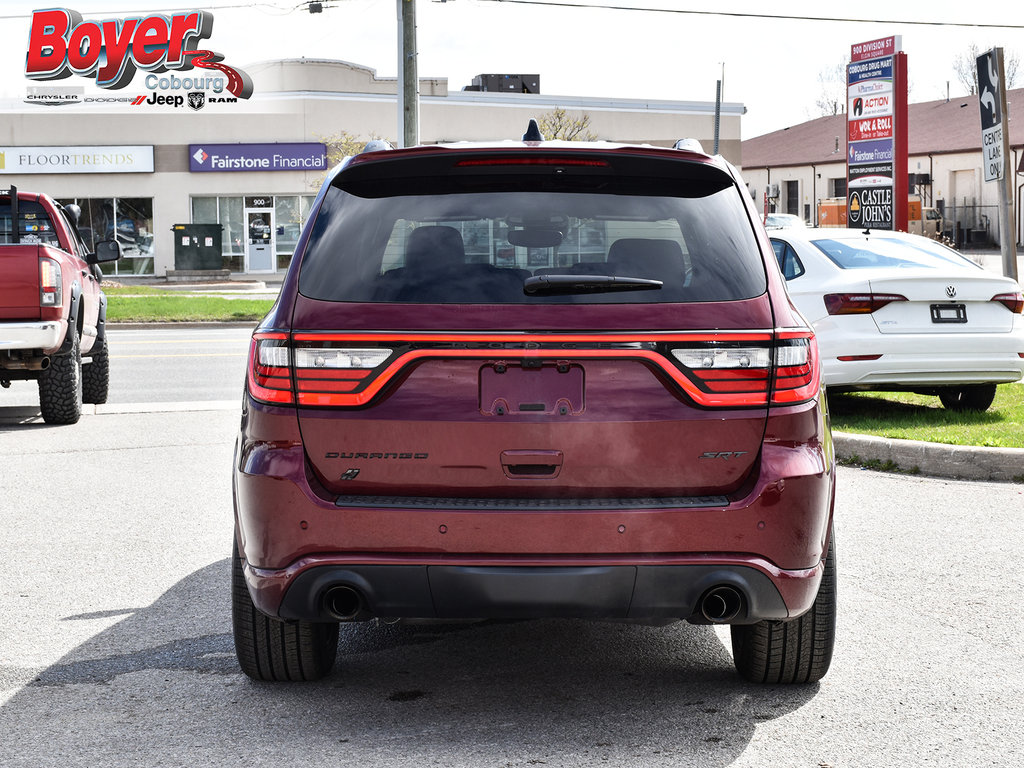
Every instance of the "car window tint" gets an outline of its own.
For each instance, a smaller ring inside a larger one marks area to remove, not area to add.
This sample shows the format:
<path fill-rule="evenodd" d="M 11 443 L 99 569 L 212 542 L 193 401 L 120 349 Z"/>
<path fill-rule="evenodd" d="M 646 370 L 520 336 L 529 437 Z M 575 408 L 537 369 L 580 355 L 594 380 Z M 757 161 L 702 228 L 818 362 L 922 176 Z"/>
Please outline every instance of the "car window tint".
<path fill-rule="evenodd" d="M 793 248 L 788 243 L 778 240 L 772 240 L 773 249 L 781 271 L 784 277 L 788 281 L 794 279 L 804 274 L 805 268 Z"/>
<path fill-rule="evenodd" d="M 928 241 L 918 243 L 896 238 L 874 237 L 859 239 L 840 240 L 826 239 L 813 240 L 813 244 L 827 256 L 834 264 L 843 269 L 906 268 L 947 269 L 951 266 L 962 268 L 977 268 L 975 264 L 957 253 L 938 244 L 930 245 Z"/>
<path fill-rule="evenodd" d="M 328 190 L 315 221 L 300 272 L 300 292 L 312 298 L 334 301 L 424 303 L 647 303 L 741 300 L 760 295 L 766 290 L 766 278 L 749 221 L 734 189 L 725 187 L 683 197 L 582 192 L 511 191 L 429 194 L 362 195 L 334 187 Z M 625 276 L 663 281 L 662 289 L 562 295 L 527 295 L 522 288 L 528 276 L 561 274 Z"/>

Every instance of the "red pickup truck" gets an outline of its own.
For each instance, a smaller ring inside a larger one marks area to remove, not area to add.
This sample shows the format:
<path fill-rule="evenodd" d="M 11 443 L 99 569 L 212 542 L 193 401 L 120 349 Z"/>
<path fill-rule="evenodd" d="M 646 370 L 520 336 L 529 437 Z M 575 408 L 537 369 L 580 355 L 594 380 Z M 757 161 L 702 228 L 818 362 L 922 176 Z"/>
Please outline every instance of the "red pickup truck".
<path fill-rule="evenodd" d="M 0 387 L 9 388 L 13 380 L 37 380 L 42 417 L 49 424 L 68 424 L 78 422 L 83 402 L 100 403 L 106 402 L 109 378 L 109 360 L 105 331 L 106 299 L 100 288 L 102 275 L 97 264 L 120 258 L 120 245 L 114 241 L 97 242 L 96 251 L 90 254 L 77 230 L 78 206 L 62 206 L 44 194 L 19 192 L 14 187 L 0 191 Z"/>

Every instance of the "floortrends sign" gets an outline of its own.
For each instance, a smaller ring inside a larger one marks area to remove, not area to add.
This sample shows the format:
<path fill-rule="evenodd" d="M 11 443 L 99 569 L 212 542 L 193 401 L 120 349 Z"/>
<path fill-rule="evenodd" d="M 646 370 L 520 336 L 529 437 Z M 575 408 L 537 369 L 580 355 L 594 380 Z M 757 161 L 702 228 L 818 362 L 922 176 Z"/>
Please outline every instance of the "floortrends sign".
<path fill-rule="evenodd" d="M 197 67 L 219 73 L 226 89 L 237 98 L 249 98 L 252 93 L 252 81 L 246 73 L 222 63 L 224 57 L 215 51 L 198 48 L 200 41 L 211 36 L 214 16 L 206 11 L 193 11 L 166 16 L 156 14 L 144 17 L 85 21 L 77 11 L 59 8 L 34 11 L 32 18 L 25 72 L 27 79 L 38 81 L 62 80 L 73 75 L 94 79 L 98 88 L 119 89 L 129 86 L 138 70 L 162 73 L 167 70 L 190 71 Z"/>

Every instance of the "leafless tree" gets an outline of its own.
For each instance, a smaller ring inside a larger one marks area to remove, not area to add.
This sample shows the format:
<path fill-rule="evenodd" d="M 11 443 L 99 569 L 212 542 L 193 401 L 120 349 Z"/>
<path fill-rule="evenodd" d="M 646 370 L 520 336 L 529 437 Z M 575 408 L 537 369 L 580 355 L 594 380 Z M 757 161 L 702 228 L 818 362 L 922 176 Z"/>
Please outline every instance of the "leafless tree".
<path fill-rule="evenodd" d="M 597 135 L 590 131 L 591 120 L 589 115 L 584 112 L 574 115 L 569 114 L 564 108 L 557 107 L 537 118 L 541 132 L 545 139 L 550 140 L 583 141 L 593 141 L 597 139 Z"/>
<path fill-rule="evenodd" d="M 971 43 L 967 50 L 954 57 L 953 68 L 958 82 L 967 90 L 968 94 L 975 94 L 977 90 L 977 57 L 991 48 L 981 49 L 977 43 Z M 1005 86 L 1008 89 L 1015 87 L 1020 71 L 1020 57 L 1004 48 L 1004 73 L 1006 81 Z"/>
<path fill-rule="evenodd" d="M 819 94 L 815 102 L 815 106 L 818 116 L 830 116 L 845 113 L 847 101 L 847 68 L 848 62 L 844 59 L 824 70 L 820 71 L 818 75 L 819 87 Z"/>

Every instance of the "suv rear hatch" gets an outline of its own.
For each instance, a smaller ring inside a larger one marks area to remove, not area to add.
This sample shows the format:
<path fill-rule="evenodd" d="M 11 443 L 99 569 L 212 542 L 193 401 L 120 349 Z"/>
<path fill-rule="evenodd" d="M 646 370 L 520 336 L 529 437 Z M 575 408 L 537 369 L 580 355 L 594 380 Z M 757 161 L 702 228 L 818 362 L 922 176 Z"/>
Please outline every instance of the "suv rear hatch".
<path fill-rule="evenodd" d="M 480 152 L 434 149 L 364 155 L 339 173 L 319 207 L 302 261 L 291 329 L 260 333 L 250 385 L 260 399 L 294 398 L 309 464 L 326 492 L 352 497 L 435 497 L 441 504 L 480 503 L 480 499 L 592 505 L 649 497 L 656 504 L 730 493 L 743 485 L 759 455 L 771 395 L 780 403 L 796 400 L 817 375 L 807 335 L 776 339 L 763 262 L 739 191 L 726 171 L 682 152 L 549 150 Z"/>

